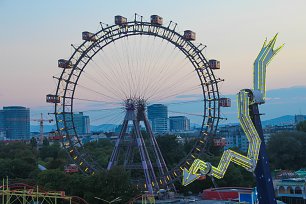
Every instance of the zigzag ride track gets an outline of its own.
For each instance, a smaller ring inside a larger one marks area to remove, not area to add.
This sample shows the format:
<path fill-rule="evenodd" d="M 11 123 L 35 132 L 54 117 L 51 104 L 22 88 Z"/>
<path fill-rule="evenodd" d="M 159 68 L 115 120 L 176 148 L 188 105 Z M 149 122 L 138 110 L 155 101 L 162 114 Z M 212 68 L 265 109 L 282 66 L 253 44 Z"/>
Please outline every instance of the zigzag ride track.
<path fill-rule="evenodd" d="M 232 162 L 237 164 L 256 175 L 258 198 L 259 204 L 264 204 L 268 203 L 271 204 L 276 203 L 274 189 L 270 172 L 269 163 L 265 148 L 264 138 L 262 128 L 258 106 L 265 103 L 266 91 L 266 70 L 267 66 L 284 45 L 274 49 L 275 44 L 277 37 L 277 33 L 272 40 L 270 40 L 268 44 L 266 39 L 254 63 L 253 89 L 243 89 L 237 94 L 238 106 L 238 116 L 240 124 L 249 142 L 248 152 L 246 156 L 231 150 L 226 150 L 222 156 L 218 166 L 213 166 L 208 162 L 203 161 L 199 159 L 195 160 L 189 169 L 184 169 L 183 181 L 183 185 L 187 185 L 189 184 L 201 176 L 208 175 L 219 179 L 223 178 L 230 163 Z"/>

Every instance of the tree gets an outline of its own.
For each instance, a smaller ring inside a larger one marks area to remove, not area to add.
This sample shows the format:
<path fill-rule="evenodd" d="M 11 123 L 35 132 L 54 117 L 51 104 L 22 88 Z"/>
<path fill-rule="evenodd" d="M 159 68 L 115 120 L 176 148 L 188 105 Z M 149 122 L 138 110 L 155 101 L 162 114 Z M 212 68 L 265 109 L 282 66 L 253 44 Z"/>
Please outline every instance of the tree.
<path fill-rule="evenodd" d="M 186 155 L 185 149 L 184 148 L 184 144 L 179 143 L 174 135 L 165 135 L 161 136 L 158 136 L 156 139 L 163 156 L 168 167 L 170 168 L 174 166 L 180 162 Z"/>
<path fill-rule="evenodd" d="M 302 121 L 301 122 L 297 124 L 297 130 L 299 131 L 306 132 L 306 120 Z"/>
<path fill-rule="evenodd" d="M 49 146 L 49 141 L 47 137 L 43 137 L 43 146 Z"/>
<path fill-rule="evenodd" d="M 33 136 L 30 141 L 30 142 L 32 149 L 33 149 L 37 147 L 37 141 Z"/>
<path fill-rule="evenodd" d="M 104 199 L 110 201 L 118 197 L 122 198 L 122 203 L 125 203 L 132 197 L 139 194 L 139 193 L 131 183 L 129 175 L 123 168 L 119 167 L 115 167 L 108 171 L 103 171 L 99 172 L 93 176 L 84 177 L 84 182 L 82 187 L 84 195 L 85 200 L 93 204 L 102 203 L 93 197 L 99 197 Z M 79 181 L 72 181 L 73 185 L 79 186 L 80 185 Z M 79 191 L 74 193 L 80 193 Z"/>
<path fill-rule="evenodd" d="M 84 147 L 89 154 L 93 155 L 93 157 L 97 159 L 97 163 L 101 165 L 102 167 L 106 167 L 108 163 L 110 155 L 111 155 L 114 147 L 114 144 L 109 140 L 101 140 L 101 141 L 86 143 L 84 146 Z"/>
<path fill-rule="evenodd" d="M 306 151 L 305 153 L 306 145 L 306 133 L 302 132 L 280 132 L 282 133 L 277 133 L 271 136 L 267 146 L 267 150 L 269 155 L 270 162 L 272 169 L 282 169 L 297 170 L 301 168 L 306 166 Z"/>
<path fill-rule="evenodd" d="M 56 144 L 45 146 L 44 144 L 40 150 L 39 155 L 42 160 L 45 160 L 47 158 L 57 159 L 60 151 L 61 151 L 61 149 L 59 145 L 55 143 Z"/>
<path fill-rule="evenodd" d="M 70 189 L 68 187 L 69 179 L 65 173 L 61 170 L 56 169 L 54 170 L 49 170 L 43 171 L 39 173 L 37 178 L 38 182 L 39 185 L 42 186 L 47 189 L 50 190 L 65 191 Z"/>

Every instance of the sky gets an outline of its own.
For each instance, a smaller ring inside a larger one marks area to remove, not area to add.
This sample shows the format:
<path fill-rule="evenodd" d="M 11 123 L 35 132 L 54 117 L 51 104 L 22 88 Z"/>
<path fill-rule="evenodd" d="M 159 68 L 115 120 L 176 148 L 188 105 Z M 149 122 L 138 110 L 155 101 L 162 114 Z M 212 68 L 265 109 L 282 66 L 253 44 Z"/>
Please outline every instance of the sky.
<path fill-rule="evenodd" d="M 54 0 L 50 1 L 38 0 L 19 1 L 15 0 L 0 0 L 0 106 L 19 105 L 30 107 L 36 115 L 41 109 L 49 108 L 45 101 L 45 95 L 55 91 L 56 83 L 52 76 L 61 73 L 57 66 L 57 60 L 61 58 L 67 58 L 73 53 L 70 44 L 81 44 L 81 32 L 87 30 L 95 32 L 99 30 L 99 22 L 112 24 L 114 16 L 119 14 L 132 19 L 135 12 L 147 19 L 153 14 L 161 15 L 166 22 L 173 21 L 178 23 L 178 30 L 182 32 L 186 29 L 194 30 L 197 34 L 197 41 L 207 45 L 204 54 L 207 58 L 215 58 L 221 61 L 221 69 L 214 73 L 219 77 L 226 80 L 220 87 L 221 94 L 226 95 L 234 94 L 244 88 L 252 88 L 252 65 L 266 37 L 270 40 L 276 33 L 280 33 L 276 45 L 285 44 L 285 46 L 268 67 L 267 76 L 267 90 L 298 86 L 306 86 L 306 22 L 306 0 L 289 1 L 285 0 L 259 0 L 255 1 L 235 0 L 222 0 L 218 1 L 200 0 L 185 1 L 187 0 L 156 0 L 152 1 L 138 0 L 121 1 L 117 0 L 108 1 Z"/>

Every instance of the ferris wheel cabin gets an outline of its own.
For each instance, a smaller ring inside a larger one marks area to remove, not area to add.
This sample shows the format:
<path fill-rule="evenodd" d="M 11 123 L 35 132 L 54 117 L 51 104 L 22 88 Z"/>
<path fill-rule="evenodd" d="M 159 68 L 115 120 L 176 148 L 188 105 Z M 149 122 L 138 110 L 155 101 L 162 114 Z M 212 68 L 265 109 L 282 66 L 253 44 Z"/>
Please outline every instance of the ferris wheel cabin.
<path fill-rule="evenodd" d="M 60 68 L 64 68 L 71 69 L 73 66 L 72 62 L 71 62 L 68 60 L 63 59 L 59 59 L 58 62 L 58 67 Z"/>
<path fill-rule="evenodd" d="M 213 59 L 211 60 L 209 60 L 209 65 L 211 69 L 220 69 L 220 61 Z"/>
<path fill-rule="evenodd" d="M 185 30 L 184 33 L 183 37 L 185 40 L 192 41 L 196 40 L 196 33 L 190 30 Z"/>
<path fill-rule="evenodd" d="M 163 18 L 161 16 L 155 15 L 151 15 L 151 22 L 152 24 L 161 25 L 163 24 Z"/>
<path fill-rule="evenodd" d="M 88 32 L 89 31 L 85 31 L 83 32 L 82 33 L 82 39 L 86 41 L 90 41 L 95 42 L 97 41 L 97 39 L 94 33 Z"/>
<path fill-rule="evenodd" d="M 127 18 L 126 18 L 122 16 L 118 15 L 116 16 L 115 17 L 115 24 L 118 25 L 123 25 L 127 24 Z"/>
<path fill-rule="evenodd" d="M 49 103 L 60 103 L 60 97 L 56 95 L 49 94 L 47 95 L 46 96 L 46 102 Z"/>

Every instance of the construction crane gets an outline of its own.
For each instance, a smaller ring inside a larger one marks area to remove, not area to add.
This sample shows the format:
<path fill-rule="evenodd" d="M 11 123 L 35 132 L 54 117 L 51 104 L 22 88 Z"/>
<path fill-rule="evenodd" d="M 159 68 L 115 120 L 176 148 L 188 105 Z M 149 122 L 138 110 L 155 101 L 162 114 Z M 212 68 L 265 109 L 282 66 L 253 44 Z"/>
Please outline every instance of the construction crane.
<path fill-rule="evenodd" d="M 43 117 L 43 113 L 39 114 L 42 116 L 38 119 L 32 119 L 32 121 L 34 121 L 39 122 L 40 128 L 40 135 L 39 144 L 42 144 L 43 142 L 44 135 L 43 137 L 44 131 L 44 122 L 48 122 L 50 123 L 54 120 L 52 119 L 44 119 Z"/>

